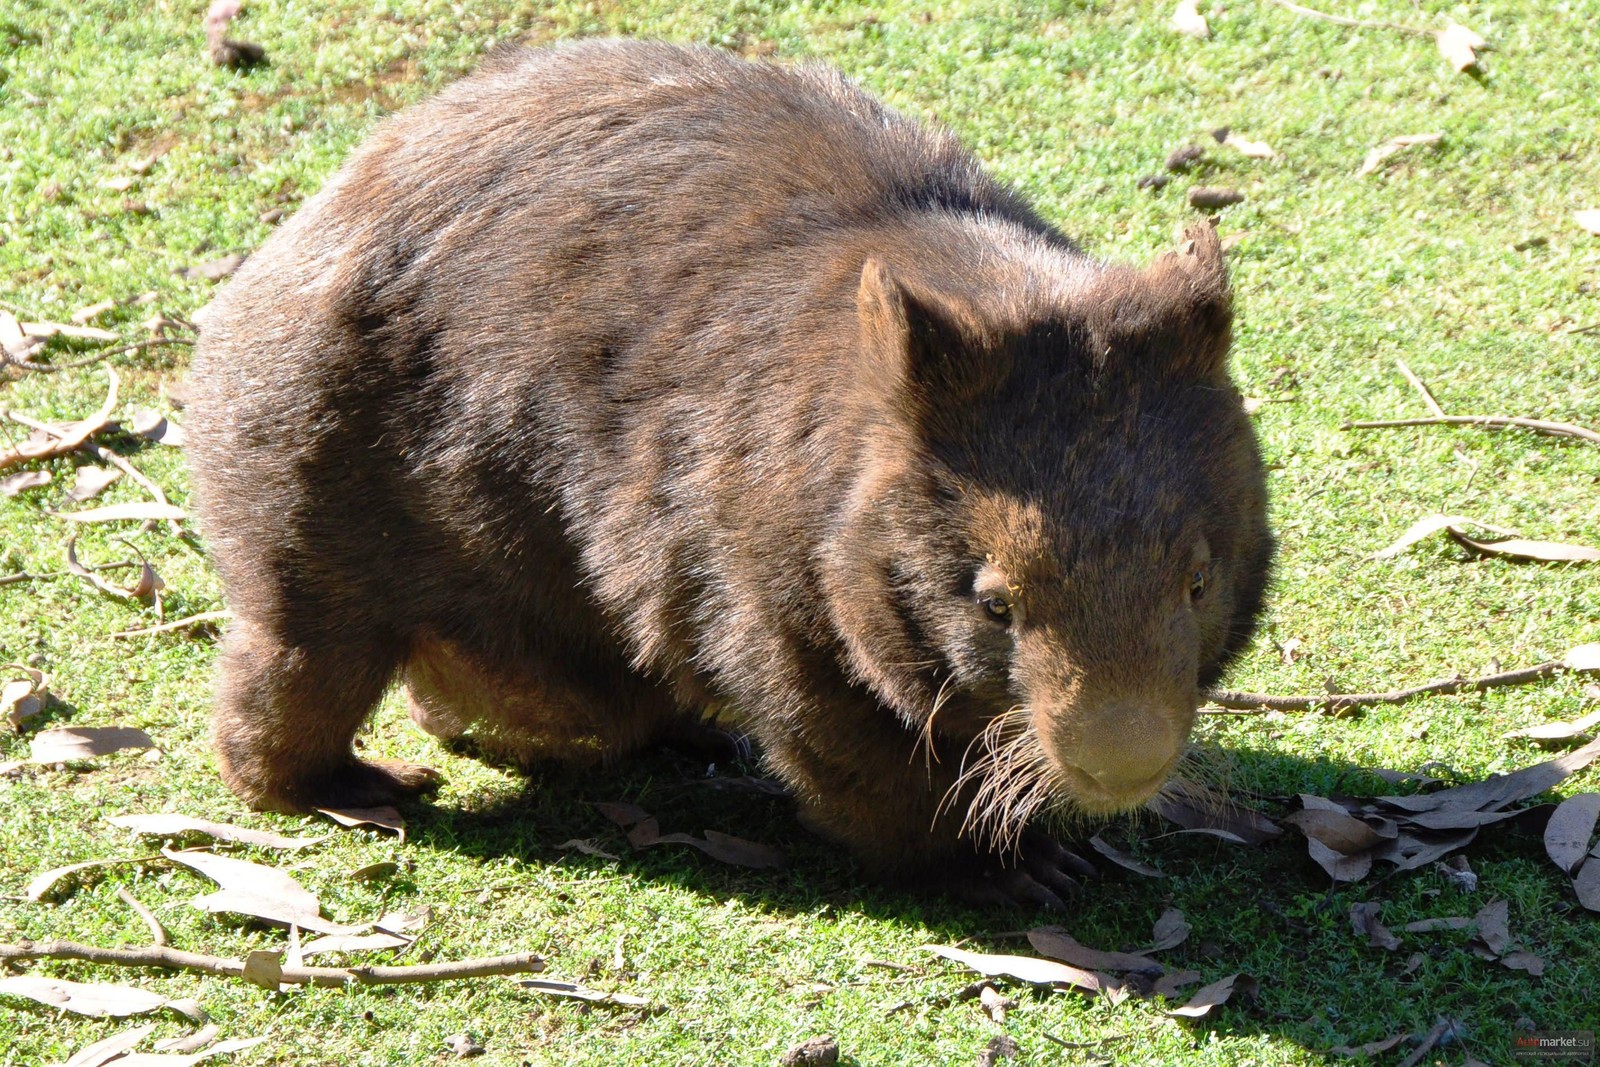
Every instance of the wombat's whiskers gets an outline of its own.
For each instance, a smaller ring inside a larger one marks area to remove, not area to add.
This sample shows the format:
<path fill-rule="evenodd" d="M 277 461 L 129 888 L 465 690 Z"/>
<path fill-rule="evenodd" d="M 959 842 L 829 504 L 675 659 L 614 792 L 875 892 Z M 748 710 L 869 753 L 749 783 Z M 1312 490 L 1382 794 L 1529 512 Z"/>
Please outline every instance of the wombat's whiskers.
<path fill-rule="evenodd" d="M 941 683 L 929 714 L 922 726 L 917 743 L 907 761 L 914 760 L 918 749 L 923 750 L 925 767 L 931 777 L 932 762 L 940 762 L 934 748 L 933 725 L 935 718 L 948 699 L 950 692 L 949 687 L 955 675 L 948 673 Z"/>
<path fill-rule="evenodd" d="M 959 831 L 999 851 L 1013 851 L 1020 843 L 1022 834 L 1033 817 L 1053 802 L 1054 797 L 1048 761 L 1031 724 L 1031 710 L 1022 705 L 1012 707 L 989 722 L 963 753 L 961 773 L 942 799 L 937 813 L 942 814 L 951 807 L 965 789 L 975 786 Z M 972 760 L 974 748 L 979 752 Z"/>

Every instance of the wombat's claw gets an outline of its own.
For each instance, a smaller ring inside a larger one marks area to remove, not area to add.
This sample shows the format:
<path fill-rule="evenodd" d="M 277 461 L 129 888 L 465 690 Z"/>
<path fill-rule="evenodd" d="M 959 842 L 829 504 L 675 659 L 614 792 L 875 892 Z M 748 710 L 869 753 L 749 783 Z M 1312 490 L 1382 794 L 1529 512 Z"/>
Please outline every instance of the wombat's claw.
<path fill-rule="evenodd" d="M 1062 845 L 1049 835 L 1030 831 L 1024 835 L 1020 848 L 1021 864 L 1023 868 L 1035 873 L 1041 870 L 1070 873 L 1084 879 L 1096 879 L 1100 877 L 1100 872 L 1093 863 Z"/>
<path fill-rule="evenodd" d="M 396 760 L 353 760 L 334 778 L 315 790 L 316 807 L 339 809 L 391 806 L 437 790 L 443 781 L 442 775 L 431 768 Z"/>

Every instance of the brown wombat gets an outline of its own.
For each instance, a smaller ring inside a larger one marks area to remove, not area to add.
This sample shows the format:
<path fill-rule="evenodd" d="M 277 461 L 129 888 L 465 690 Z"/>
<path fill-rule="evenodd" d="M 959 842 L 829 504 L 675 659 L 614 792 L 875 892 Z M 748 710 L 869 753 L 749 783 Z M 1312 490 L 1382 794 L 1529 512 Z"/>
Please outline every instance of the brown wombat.
<path fill-rule="evenodd" d="M 235 614 L 222 654 L 214 739 L 223 777 L 251 805 L 284 810 L 390 803 L 433 785 L 429 769 L 355 759 L 351 739 L 392 680 L 404 679 L 417 721 L 441 735 L 474 730 L 517 758 L 597 759 L 652 745 L 715 705 L 739 708 L 773 771 L 795 790 L 807 821 L 882 873 L 1050 900 L 1065 854 L 1026 825 L 1049 809 L 1105 812 L 1140 804 L 1159 788 L 1185 747 L 1198 696 L 1251 633 L 1272 551 L 1258 448 L 1225 367 L 1232 312 L 1218 240 L 1208 225 L 1142 272 L 1093 260 L 988 175 L 951 137 L 899 117 L 831 70 L 751 64 L 720 53 L 650 43 L 594 42 L 495 55 L 480 72 L 384 123 L 327 186 L 249 260 L 209 309 L 193 371 L 190 455 L 204 528 Z"/>

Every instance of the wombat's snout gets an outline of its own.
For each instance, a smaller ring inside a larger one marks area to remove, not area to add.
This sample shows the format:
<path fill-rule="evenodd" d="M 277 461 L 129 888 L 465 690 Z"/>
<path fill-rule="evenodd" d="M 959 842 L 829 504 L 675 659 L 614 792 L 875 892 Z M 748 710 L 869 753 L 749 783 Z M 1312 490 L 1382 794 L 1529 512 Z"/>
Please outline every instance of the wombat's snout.
<path fill-rule="evenodd" d="M 1044 715 L 1042 734 L 1045 748 L 1074 804 L 1085 811 L 1108 813 L 1136 808 L 1159 790 L 1183 754 L 1193 713 L 1154 703 L 1127 701 Z"/>

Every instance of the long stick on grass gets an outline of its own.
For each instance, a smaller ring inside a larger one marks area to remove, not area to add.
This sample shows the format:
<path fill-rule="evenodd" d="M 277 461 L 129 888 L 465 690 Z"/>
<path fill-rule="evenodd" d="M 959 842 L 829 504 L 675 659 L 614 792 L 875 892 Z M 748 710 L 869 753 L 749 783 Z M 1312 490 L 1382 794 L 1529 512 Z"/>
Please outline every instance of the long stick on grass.
<path fill-rule="evenodd" d="M 1202 709 L 1202 713 L 1216 714 L 1322 710 L 1334 713 L 1377 704 L 1398 704 L 1423 695 L 1478 691 L 1532 683 L 1552 676 L 1561 671 L 1574 669 L 1562 659 L 1530 667 L 1473 678 L 1459 676 L 1437 680 L 1414 687 L 1383 692 L 1281 696 L 1256 693 L 1210 690 L 1202 694 L 1205 700 L 1225 711 Z"/>
<path fill-rule="evenodd" d="M 543 972 L 545 965 L 543 958 L 533 952 L 414 966 L 299 967 L 283 966 L 280 983 L 330 987 L 405 984 L 477 978 L 485 976 Z M 177 950 L 162 945 L 131 949 L 98 947 L 60 940 L 0 945 L 0 962 L 45 959 L 77 960 L 91 963 L 125 967 L 170 969 L 226 977 L 244 977 L 245 961 Z"/>
<path fill-rule="evenodd" d="M 1575 438 L 1600 446 L 1600 432 L 1572 424 L 1530 418 L 1483 415 L 1444 415 L 1406 419 L 1350 421 L 1341 425 L 1344 430 L 1379 429 L 1412 426 L 1439 425 L 1466 425 L 1486 429 L 1521 428 L 1553 436 Z"/>

